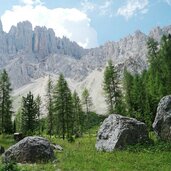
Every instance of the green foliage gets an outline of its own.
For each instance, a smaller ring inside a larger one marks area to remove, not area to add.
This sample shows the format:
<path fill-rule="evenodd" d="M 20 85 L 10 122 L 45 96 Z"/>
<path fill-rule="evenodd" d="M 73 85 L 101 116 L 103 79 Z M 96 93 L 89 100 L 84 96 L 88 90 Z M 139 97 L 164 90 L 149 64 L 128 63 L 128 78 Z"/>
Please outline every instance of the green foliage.
<path fill-rule="evenodd" d="M 79 97 L 76 91 L 75 90 L 72 97 L 73 101 L 73 109 L 74 119 L 73 117 L 74 124 L 74 128 L 73 132 L 74 131 L 73 133 L 77 136 L 81 136 L 83 132 L 84 126 L 84 117 L 85 119 L 84 113 L 82 109 L 81 102 Z"/>
<path fill-rule="evenodd" d="M 13 131 L 13 127 L 11 117 L 12 119 L 12 108 L 11 91 L 12 91 L 10 82 L 9 77 L 6 71 L 7 70 L 3 70 L 1 74 L 0 75 L 0 132 L 3 133 L 12 133 Z"/>
<path fill-rule="evenodd" d="M 18 132 L 22 132 L 22 127 L 21 129 L 22 125 L 22 110 L 20 107 L 16 113 L 15 119 L 16 125 L 16 131 Z"/>
<path fill-rule="evenodd" d="M 15 142 L 15 140 L 14 140 L 12 135 L 11 135 L 4 134 L 0 135 L 0 145 L 4 147 L 5 149 L 9 148 L 9 146 L 13 145 Z"/>
<path fill-rule="evenodd" d="M 51 136 L 53 133 L 54 126 L 54 122 L 53 107 L 52 96 L 53 88 L 52 81 L 50 77 L 49 78 L 47 88 L 47 111 L 48 109 L 47 118 L 48 118 L 47 121 L 47 133 Z"/>
<path fill-rule="evenodd" d="M 23 134 L 27 135 L 31 134 L 32 135 L 36 129 L 38 117 L 37 114 L 38 110 L 37 109 L 37 104 L 32 93 L 30 91 L 25 98 L 24 96 L 22 99 L 21 119 L 21 127 Z"/>
<path fill-rule="evenodd" d="M 5 163 L 0 167 L 0 171 L 21 171 L 18 167 L 16 163 L 11 162 L 9 163 Z"/>
<path fill-rule="evenodd" d="M 38 131 L 38 132 L 40 136 L 41 128 L 40 118 L 41 114 L 40 110 L 41 102 L 41 97 L 38 95 L 35 100 L 36 106 L 36 111 L 37 121 L 36 125 L 37 123 L 36 127 Z"/>
<path fill-rule="evenodd" d="M 87 88 L 84 88 L 83 92 L 82 93 L 82 103 L 83 109 L 85 113 L 84 114 L 84 118 L 83 116 L 84 120 L 84 130 L 85 130 L 89 129 L 90 125 L 91 110 L 93 105 L 92 100 L 92 99 Z"/>
<path fill-rule="evenodd" d="M 73 104 L 71 92 L 65 79 L 64 80 L 64 76 L 61 74 L 54 89 L 53 96 L 53 110 L 55 119 L 56 131 L 57 135 L 62 136 L 62 137 L 64 140 L 66 135 L 68 139 L 69 138 L 72 136 L 73 130 Z"/>
<path fill-rule="evenodd" d="M 171 94 L 171 58 L 170 60 L 171 54 L 171 37 L 169 36 L 164 36 L 161 40 L 160 48 L 158 48 L 158 43 L 153 40 L 155 39 L 150 38 L 147 44 L 148 48 L 148 53 L 149 69 L 146 71 L 142 72 L 142 74 L 135 75 L 131 75 L 128 71 L 125 70 L 124 75 L 124 82 L 125 98 L 127 113 L 128 116 L 134 117 L 146 123 L 149 129 L 150 129 L 156 113 L 157 106 L 161 98 L 166 95 Z"/>
<path fill-rule="evenodd" d="M 87 131 L 88 130 L 98 126 L 99 128 L 100 125 L 104 120 L 107 116 L 99 115 L 93 112 L 90 112 L 89 115 L 89 123 L 87 125 L 86 124 L 84 129 L 86 133 Z"/>
<path fill-rule="evenodd" d="M 91 110 L 92 104 L 93 106 L 92 102 L 92 98 L 90 96 L 89 92 L 87 88 L 84 88 L 83 92 L 82 93 L 82 103 L 84 111 L 86 114 L 87 116 L 88 114 Z"/>
<path fill-rule="evenodd" d="M 121 91 L 119 86 L 119 82 L 118 75 L 116 69 L 112 63 L 112 61 L 110 60 L 108 61 L 108 65 L 105 69 L 104 75 L 103 88 L 103 89 L 105 93 L 106 100 L 108 107 L 108 111 L 110 114 L 113 113 L 124 113 L 124 104 L 123 104 Z"/>

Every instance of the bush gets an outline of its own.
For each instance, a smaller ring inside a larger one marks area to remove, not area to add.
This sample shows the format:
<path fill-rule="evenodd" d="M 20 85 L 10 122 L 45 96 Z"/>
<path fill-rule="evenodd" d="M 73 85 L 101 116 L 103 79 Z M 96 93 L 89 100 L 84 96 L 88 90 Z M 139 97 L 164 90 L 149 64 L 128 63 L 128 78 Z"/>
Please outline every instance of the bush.
<path fill-rule="evenodd" d="M 87 124 L 85 126 L 85 130 L 91 129 L 92 128 L 96 126 L 100 126 L 100 125 L 104 120 L 107 116 L 101 115 L 99 115 L 93 112 L 89 112 L 89 116 L 88 123 L 84 123 Z"/>
<path fill-rule="evenodd" d="M 8 163 L 4 163 L 0 168 L 0 171 L 21 171 L 18 167 L 16 163 L 12 162 Z"/>

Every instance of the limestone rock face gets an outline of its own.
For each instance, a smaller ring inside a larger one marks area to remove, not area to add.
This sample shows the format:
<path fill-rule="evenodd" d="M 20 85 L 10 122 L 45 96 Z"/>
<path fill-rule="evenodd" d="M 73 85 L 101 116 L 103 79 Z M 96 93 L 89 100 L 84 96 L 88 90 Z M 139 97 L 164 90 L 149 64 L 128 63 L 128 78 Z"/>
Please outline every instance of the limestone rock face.
<path fill-rule="evenodd" d="M 116 149 L 120 149 L 128 145 L 134 145 L 132 144 L 142 143 L 148 141 L 148 134 L 146 125 L 142 122 L 135 120 L 137 119 L 131 118 L 130 118 L 115 114 L 113 114 L 109 116 L 109 117 L 105 119 L 100 128 L 98 132 L 96 145 L 96 149 L 102 151 L 108 151 L 110 152 Z"/>
<path fill-rule="evenodd" d="M 48 140 L 44 139 L 45 138 L 35 136 L 33 137 L 30 136 L 25 138 L 9 148 L 8 151 L 7 149 L 3 155 L 3 160 L 7 162 L 12 161 L 14 161 L 18 163 L 33 163 L 42 162 L 46 162 L 50 160 L 54 159 L 54 153 Z"/>
<path fill-rule="evenodd" d="M 15 40 L 17 52 L 23 50 L 21 51 L 25 51 L 27 54 L 28 52 L 31 53 L 32 51 L 32 33 L 33 35 L 32 30 L 32 24 L 30 22 L 26 21 L 25 22 L 21 22 L 17 24 L 17 29 L 15 35 Z"/>
<path fill-rule="evenodd" d="M 157 112 L 153 125 L 154 130 L 160 139 L 161 138 L 163 140 L 169 140 L 170 142 L 171 138 L 171 95 L 170 95 L 163 97 L 160 101 L 158 105 Z"/>

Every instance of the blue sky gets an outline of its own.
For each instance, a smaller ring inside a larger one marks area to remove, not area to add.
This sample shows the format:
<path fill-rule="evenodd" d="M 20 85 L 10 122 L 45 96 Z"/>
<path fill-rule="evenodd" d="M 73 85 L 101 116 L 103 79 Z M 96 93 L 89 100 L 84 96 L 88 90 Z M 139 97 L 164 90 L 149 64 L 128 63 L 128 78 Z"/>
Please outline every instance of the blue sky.
<path fill-rule="evenodd" d="M 20 21 L 28 20 L 33 23 L 33 28 L 37 25 L 43 26 L 44 25 L 48 28 L 52 27 L 55 31 L 56 35 L 60 37 L 65 36 L 76 42 L 82 46 L 86 48 L 95 47 L 103 44 L 108 41 L 117 41 L 122 38 L 130 34 L 133 34 L 136 30 L 140 30 L 147 34 L 152 29 L 157 26 L 164 27 L 162 26 L 171 25 L 171 0 L 0 0 L 0 14 L 3 25 L 4 31 L 8 32 L 11 26 L 11 25 L 15 25 Z"/>

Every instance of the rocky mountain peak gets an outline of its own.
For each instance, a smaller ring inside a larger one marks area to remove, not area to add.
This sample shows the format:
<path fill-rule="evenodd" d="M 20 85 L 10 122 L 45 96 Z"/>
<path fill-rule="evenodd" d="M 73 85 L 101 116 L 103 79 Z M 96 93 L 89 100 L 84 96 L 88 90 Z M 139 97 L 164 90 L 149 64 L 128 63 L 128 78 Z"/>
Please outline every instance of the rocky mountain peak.
<path fill-rule="evenodd" d="M 134 36 L 137 38 L 146 36 L 144 33 L 139 30 L 137 30 L 134 32 Z"/>
<path fill-rule="evenodd" d="M 32 31 L 32 24 L 28 21 L 22 21 L 24 22 L 19 22 L 17 25 L 18 30 L 25 31 Z"/>
<path fill-rule="evenodd" d="M 17 27 L 16 26 L 12 26 L 10 29 L 8 34 L 13 35 L 15 35 L 17 31 Z"/>
<path fill-rule="evenodd" d="M 149 36 L 153 38 L 158 41 L 160 41 L 161 36 L 165 33 L 163 29 L 162 30 L 159 26 L 157 27 L 156 27 L 150 31 Z"/>
<path fill-rule="evenodd" d="M 71 42 L 68 38 L 62 37 L 64 38 L 57 38 L 53 29 L 49 29 L 45 27 L 36 26 L 33 31 L 32 24 L 28 21 L 19 22 L 16 26 L 12 26 L 9 32 L 7 33 L 3 32 L 2 26 L 2 22 L 0 20 L 0 40 L 2 44 L 0 46 L 0 54 L 8 54 L 15 55 L 20 53 L 24 53 L 29 54 L 36 57 L 39 61 L 44 60 L 48 55 L 53 54 L 60 54 L 69 56 L 74 58 L 79 59 L 84 55 L 86 51 L 75 42 Z"/>

